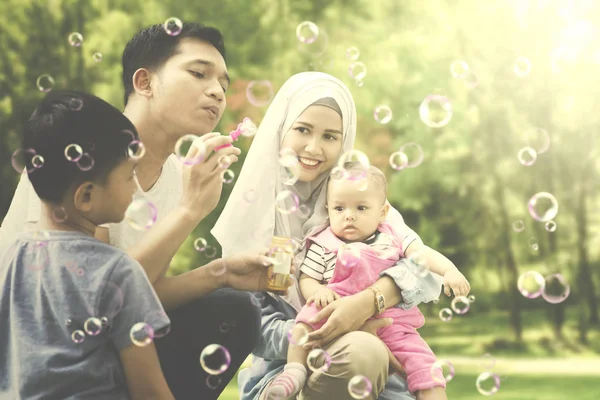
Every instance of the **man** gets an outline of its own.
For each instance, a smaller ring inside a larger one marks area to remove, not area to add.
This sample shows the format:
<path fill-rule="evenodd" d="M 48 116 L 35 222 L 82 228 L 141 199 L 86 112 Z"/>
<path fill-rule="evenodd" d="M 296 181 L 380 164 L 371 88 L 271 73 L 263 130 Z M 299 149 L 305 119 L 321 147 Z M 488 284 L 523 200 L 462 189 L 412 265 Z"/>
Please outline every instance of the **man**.
<path fill-rule="evenodd" d="M 140 31 L 130 40 L 123 53 L 123 81 L 125 92 L 125 114 L 137 128 L 146 152 L 135 169 L 139 186 L 134 198 L 145 198 L 156 207 L 158 214 L 157 222 L 147 231 L 139 232 L 126 222 L 97 229 L 96 237 L 121 248 L 142 264 L 172 322 L 171 332 L 155 341 L 163 372 L 176 399 L 216 399 L 258 341 L 260 326 L 260 308 L 253 305 L 250 293 L 225 288 L 252 291 L 266 291 L 267 266 L 260 262 L 259 252 L 212 261 L 205 266 L 175 277 L 165 277 L 173 256 L 192 231 L 218 204 L 222 189 L 219 161 L 236 162 L 241 151 L 234 147 L 221 148 L 204 161 L 193 165 L 183 165 L 173 153 L 177 140 L 187 134 L 201 135 L 209 155 L 215 148 L 233 142 L 229 136 L 212 133 L 226 107 L 225 93 L 230 82 L 226 66 L 223 39 L 217 29 L 186 22 L 177 36 L 169 36 L 159 24 Z M 39 201 L 24 173 L 21 179 L 8 213 L 0 230 L 0 240 L 36 223 L 39 218 Z M 206 346 L 213 343 L 220 344 L 228 350 L 232 360 L 227 370 L 216 377 L 209 375 L 200 365 L 200 354 Z"/>

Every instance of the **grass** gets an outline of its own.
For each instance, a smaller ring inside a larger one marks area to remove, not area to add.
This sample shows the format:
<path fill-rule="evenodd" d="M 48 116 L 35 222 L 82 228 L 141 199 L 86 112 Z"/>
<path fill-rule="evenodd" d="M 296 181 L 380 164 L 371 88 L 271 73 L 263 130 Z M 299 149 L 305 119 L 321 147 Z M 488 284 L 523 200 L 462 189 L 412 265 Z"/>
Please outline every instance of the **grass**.
<path fill-rule="evenodd" d="M 449 399 L 470 400 L 488 397 L 479 393 L 475 384 L 478 375 L 486 370 L 482 354 L 491 353 L 496 361 L 491 370 L 501 377 L 500 390 L 491 397 L 496 400 L 562 400 L 566 399 L 589 400 L 600 400 L 600 329 L 589 330 L 588 338 L 592 346 L 585 347 L 578 344 L 576 327 L 577 309 L 567 309 L 564 330 L 564 340 L 558 341 L 553 338 L 552 331 L 545 312 L 532 310 L 522 312 L 524 345 L 518 346 L 513 343 L 508 323 L 508 313 L 493 311 L 478 312 L 475 302 L 468 314 L 454 317 L 450 322 L 443 322 L 435 317 L 428 317 L 426 325 L 420 329 L 422 335 L 436 353 L 438 358 L 451 361 L 455 368 L 455 377 L 448 383 L 447 392 Z M 236 376 L 221 395 L 220 400 L 239 400 Z M 441 300 L 434 308 L 436 312 L 447 305 Z"/>

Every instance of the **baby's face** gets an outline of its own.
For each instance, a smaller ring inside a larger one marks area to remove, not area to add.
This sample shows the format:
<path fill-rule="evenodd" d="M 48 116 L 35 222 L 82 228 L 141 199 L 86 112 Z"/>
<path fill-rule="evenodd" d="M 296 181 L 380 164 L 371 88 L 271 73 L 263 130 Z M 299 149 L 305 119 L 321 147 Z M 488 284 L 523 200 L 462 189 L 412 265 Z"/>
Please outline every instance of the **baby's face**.
<path fill-rule="evenodd" d="M 384 221 L 386 216 L 385 195 L 381 189 L 369 184 L 366 190 L 361 191 L 360 187 L 364 185 L 364 181 L 354 181 L 346 179 L 334 179 L 328 184 L 327 207 L 332 231 L 339 238 L 347 242 L 358 242 L 363 241 L 375 233 L 379 223 Z"/>

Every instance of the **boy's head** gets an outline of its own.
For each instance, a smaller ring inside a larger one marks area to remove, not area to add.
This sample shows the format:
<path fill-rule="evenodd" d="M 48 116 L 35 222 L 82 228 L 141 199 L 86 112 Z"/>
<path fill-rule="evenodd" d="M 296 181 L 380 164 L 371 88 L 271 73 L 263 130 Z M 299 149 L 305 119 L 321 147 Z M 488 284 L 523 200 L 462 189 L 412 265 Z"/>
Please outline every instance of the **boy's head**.
<path fill-rule="evenodd" d="M 32 186 L 42 201 L 56 208 L 63 207 L 68 219 L 75 223 L 78 218 L 82 218 L 96 225 L 121 221 L 137 187 L 132 175 L 135 162 L 129 156 L 129 148 L 135 151 L 136 144 L 139 138 L 135 127 L 120 111 L 101 99 L 92 95 L 75 91 L 57 90 L 50 93 L 41 101 L 26 124 L 22 144 L 23 149 L 31 149 L 44 160 L 42 165 L 34 169 L 31 156 L 24 160 Z"/>
<path fill-rule="evenodd" d="M 225 61 L 225 49 L 222 35 L 218 29 L 193 23 L 185 22 L 177 35 L 172 36 L 167 33 L 162 24 L 153 25 L 137 33 L 127 44 L 122 57 L 124 96 L 125 105 L 142 108 L 146 119 L 155 119 L 163 131 L 172 136 L 170 141 L 174 144 L 179 137 L 186 134 L 204 134 L 213 131 L 224 111 L 226 104 L 225 93 L 230 83 Z"/>
<path fill-rule="evenodd" d="M 386 201 L 386 178 L 382 171 L 373 166 L 366 167 L 358 162 L 344 163 L 344 169 L 348 175 L 342 178 L 330 178 L 328 183 L 327 200 L 327 206 L 331 229 L 336 236 L 348 242 L 358 242 L 363 241 L 372 235 L 376 230 L 379 224 L 385 220 L 389 207 Z"/>

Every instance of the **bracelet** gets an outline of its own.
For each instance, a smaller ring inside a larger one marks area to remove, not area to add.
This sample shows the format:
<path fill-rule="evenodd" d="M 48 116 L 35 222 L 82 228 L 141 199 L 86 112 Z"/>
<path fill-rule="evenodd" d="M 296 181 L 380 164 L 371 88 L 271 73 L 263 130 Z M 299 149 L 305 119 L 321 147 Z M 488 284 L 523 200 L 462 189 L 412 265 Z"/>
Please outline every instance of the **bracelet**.
<path fill-rule="evenodd" d="M 379 288 L 374 285 L 369 287 L 368 287 L 375 295 L 375 300 L 376 314 L 374 315 L 379 315 L 383 313 L 385 310 L 385 298 L 383 294 Z"/>

